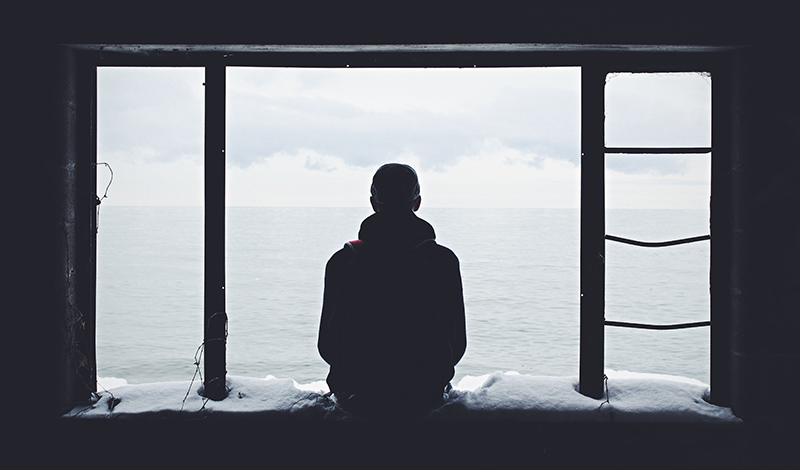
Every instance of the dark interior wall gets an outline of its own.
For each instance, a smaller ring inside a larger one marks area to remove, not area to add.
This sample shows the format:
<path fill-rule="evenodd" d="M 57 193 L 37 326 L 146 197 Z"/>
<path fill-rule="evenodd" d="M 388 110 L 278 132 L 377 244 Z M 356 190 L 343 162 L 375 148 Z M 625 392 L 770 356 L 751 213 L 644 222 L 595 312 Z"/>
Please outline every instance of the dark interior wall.
<path fill-rule="evenodd" d="M 493 0 L 373 2 L 361 1 L 327 2 L 316 0 L 289 2 L 271 2 L 247 0 L 231 0 L 224 2 L 205 1 L 195 2 L 158 1 L 120 2 L 53 2 L 48 6 L 19 4 L 9 7 L 8 17 L 25 23 L 18 33 L 29 39 L 43 36 L 62 43 L 230 44 L 415 44 L 438 43 L 671 44 L 748 44 L 765 40 L 789 39 L 792 34 L 791 15 L 780 15 L 781 8 L 767 7 L 771 2 L 745 4 L 718 0 L 674 0 L 667 2 L 631 0 L 588 1 L 584 0 L 541 0 L 535 1 Z"/>
<path fill-rule="evenodd" d="M 734 281 L 731 297 L 734 323 L 731 362 L 736 383 L 732 390 L 732 404 L 739 415 L 755 419 L 796 421 L 800 416 L 797 407 L 789 406 L 800 391 L 800 233 L 798 218 L 800 203 L 800 149 L 796 146 L 800 135 L 800 96 L 792 57 L 797 55 L 796 48 L 779 46 L 754 48 L 743 51 L 736 60 L 737 79 L 734 85 L 734 107 L 738 120 L 733 137 L 736 142 L 733 170 L 734 235 L 738 249 L 732 253 Z"/>
<path fill-rule="evenodd" d="M 731 118 L 736 122 L 732 196 L 736 206 L 732 224 L 736 249 L 732 254 L 731 295 L 736 332 L 732 338 L 732 361 L 735 374 L 732 401 L 737 413 L 757 419 L 784 419 L 800 385 L 798 299 L 800 252 L 797 217 L 798 191 L 798 96 L 792 69 L 796 40 L 788 25 L 790 11 L 753 7 L 745 9 L 715 2 L 593 2 L 497 2 L 471 1 L 445 7 L 400 2 L 380 9 L 371 4 L 304 3 L 256 8 L 243 2 L 170 6 L 83 4 L 11 11 L 9 18 L 18 18 L 22 27 L 13 41 L 9 63 L 17 64 L 7 83 L 7 112 L 13 113 L 10 130 L 10 174 L 21 175 L 9 186 L 15 198 L 7 218 L 16 222 L 10 262 L 18 274 L 6 294 L 13 298 L 13 377 L 26 385 L 30 399 L 41 400 L 41 414 L 51 415 L 74 398 L 79 359 L 66 350 L 76 339 L 74 306 L 89 301 L 74 297 L 76 263 L 91 247 L 76 240 L 92 221 L 74 211 L 90 201 L 72 186 L 78 179 L 77 170 L 91 150 L 75 140 L 74 126 L 86 125 L 70 103 L 79 93 L 72 82 L 78 72 L 71 69 L 76 59 L 57 44 L 335 44 L 504 43 L 692 45 L 753 45 L 737 59 L 738 73 L 733 83 L 734 107 Z M 77 227 L 70 236 L 63 238 L 66 226 Z"/>
<path fill-rule="evenodd" d="M 94 123 L 95 80 L 93 71 L 83 63 L 80 54 L 68 47 L 58 46 L 53 49 L 52 100 L 52 114 L 54 122 L 54 131 L 46 144 L 52 159 L 44 174 L 47 184 L 53 191 L 48 202 L 52 209 L 47 231 L 49 243 L 55 250 L 52 260 L 52 281 L 53 295 L 48 298 L 47 324 L 51 326 L 52 344 L 47 344 L 51 357 L 50 367 L 54 368 L 53 395 L 65 398 L 60 408 L 81 397 L 87 397 L 87 390 L 94 391 L 96 379 L 95 368 L 95 277 L 96 227 L 95 194 L 96 180 L 93 127 Z"/>
<path fill-rule="evenodd" d="M 94 177 L 80 134 L 84 112 L 79 110 L 79 69 L 76 55 L 66 47 L 36 45 L 12 51 L 9 62 L 17 65 L 4 81 L 4 106 L 11 119 L 5 120 L 8 137 L 5 156 L 7 185 L 10 189 L 5 224 L 11 237 L 4 237 L 4 261 L 13 268 L 4 284 L 4 297 L 11 300 L 5 332 L 10 341 L 10 382 L 26 401 L 30 400 L 39 406 L 25 407 L 13 406 L 10 411 L 34 418 L 50 416 L 58 412 L 71 397 L 86 394 L 77 371 L 89 364 L 79 352 L 78 345 L 89 338 L 85 326 L 93 324 L 81 312 L 93 313 L 93 266 L 89 255 L 94 245 L 87 235 L 86 204 L 87 194 L 80 195 L 78 188 L 81 179 Z"/>

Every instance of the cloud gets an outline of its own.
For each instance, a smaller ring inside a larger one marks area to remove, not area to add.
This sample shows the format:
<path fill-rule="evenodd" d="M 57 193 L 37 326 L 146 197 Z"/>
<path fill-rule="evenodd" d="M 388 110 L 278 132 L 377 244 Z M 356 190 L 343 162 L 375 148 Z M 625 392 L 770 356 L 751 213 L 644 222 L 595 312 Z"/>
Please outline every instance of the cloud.
<path fill-rule="evenodd" d="M 497 140 L 485 140 L 478 151 L 439 171 L 420 174 L 423 198 L 428 205 L 439 207 L 529 207 L 552 208 L 576 208 L 579 204 L 579 194 L 580 176 L 579 167 L 568 161 L 538 155 L 507 147 Z"/>
<path fill-rule="evenodd" d="M 182 157 L 167 161 L 156 161 L 146 162 L 128 158 L 125 154 L 114 153 L 105 155 L 115 174 L 108 189 L 107 198 L 103 200 L 102 205 L 164 206 L 201 206 L 204 202 L 203 160 L 199 158 Z M 97 194 L 102 196 L 110 180 L 110 175 L 107 168 L 98 166 Z"/>
<path fill-rule="evenodd" d="M 709 159 L 708 154 L 686 154 L 682 155 L 666 154 L 608 154 L 605 160 L 607 170 L 630 175 L 674 177 L 691 176 L 690 172 L 694 169 L 693 161 L 704 161 Z"/>
<path fill-rule="evenodd" d="M 312 154 L 305 156 L 305 168 L 314 171 L 322 171 L 329 172 L 334 171 L 342 167 L 342 163 L 341 160 L 331 157 L 319 155 L 312 152 L 309 152 Z"/>
<path fill-rule="evenodd" d="M 606 145 L 611 146 L 659 146 L 670 147 L 679 146 L 698 147 L 711 146 L 711 85 L 709 76 L 698 73 L 676 73 L 638 74 L 624 73 L 609 76 L 606 86 Z"/>
<path fill-rule="evenodd" d="M 229 164 L 243 168 L 275 155 L 305 149 L 339 158 L 351 165 L 365 167 L 399 159 L 399 155 L 416 154 L 425 168 L 439 168 L 456 163 L 462 157 L 475 153 L 487 139 L 496 139 L 506 147 L 578 164 L 580 152 L 580 77 L 578 68 L 418 69 L 334 69 L 236 68 L 228 69 L 227 140 Z M 203 153 L 203 71 L 199 68 L 101 68 L 99 72 L 99 152 L 125 151 L 130 159 L 149 161 L 168 161 Z M 710 78 L 700 74 L 616 74 L 607 81 L 607 144 L 611 146 L 634 145 L 654 146 L 673 145 L 704 146 L 710 143 Z M 687 167 L 682 163 L 667 159 L 626 157 L 609 158 L 609 168 L 626 173 L 680 174 Z"/>
<path fill-rule="evenodd" d="M 708 210 L 710 200 L 711 162 L 708 155 L 684 155 L 672 157 L 683 167 L 680 172 L 671 173 L 655 171 L 647 172 L 622 172 L 607 168 L 605 178 L 606 207 L 611 209 L 622 208 L 650 208 L 669 209 L 674 208 Z M 649 158 L 653 156 L 649 156 L 639 156 L 639 158 Z"/>
<path fill-rule="evenodd" d="M 439 168 L 425 168 L 417 155 L 401 154 L 396 160 L 410 164 L 418 170 L 425 207 L 514 207 L 577 208 L 580 204 L 580 167 L 568 161 L 543 156 L 504 146 L 500 141 L 488 139 L 475 152 Z M 227 204 L 234 206 L 341 207 L 368 207 L 370 181 L 377 166 L 352 166 L 339 157 L 321 154 L 309 149 L 302 149 L 296 152 L 281 152 L 255 162 L 248 167 L 229 166 L 227 170 Z M 198 158 L 187 158 L 166 162 L 137 162 L 120 157 L 111 158 L 115 176 L 104 205 L 203 205 L 203 161 Z M 611 208 L 678 208 L 707 209 L 710 192 L 710 160 L 701 156 L 688 156 L 684 174 L 630 174 L 610 169 L 606 171 L 606 207 Z M 102 194 L 108 181 L 108 174 L 102 168 L 98 182 L 98 194 Z"/>
<path fill-rule="evenodd" d="M 129 159 L 153 162 L 172 161 L 191 156 L 202 156 L 204 141 L 203 68 L 133 68 L 99 67 L 98 72 L 98 151 L 100 155 L 121 152 L 125 153 Z"/>
<path fill-rule="evenodd" d="M 280 152 L 252 163 L 248 168 L 229 166 L 227 173 L 227 204 L 234 206 L 343 207 L 368 206 L 369 186 L 374 169 L 347 165 L 344 161 L 336 157 L 320 154 L 307 149 L 292 153 Z"/>
<path fill-rule="evenodd" d="M 228 201 L 232 205 L 320 206 L 359 206 L 366 203 L 372 171 L 389 160 L 409 163 L 419 171 L 426 205 L 445 207 L 577 207 L 580 157 L 580 74 L 578 68 L 440 69 L 327 69 L 229 68 L 227 106 Z M 100 68 L 98 74 L 98 157 L 114 166 L 115 178 L 107 200 L 113 204 L 202 204 L 203 120 L 203 69 Z M 625 73 L 607 81 L 607 145 L 709 145 L 710 79 L 701 75 L 638 75 L 633 82 Z M 610 155 L 606 157 L 609 207 L 651 204 L 662 208 L 707 205 L 708 156 Z"/>
<path fill-rule="evenodd" d="M 340 158 L 352 165 L 369 166 L 392 160 L 409 153 L 417 155 L 423 166 L 436 167 L 456 163 L 460 157 L 474 153 L 486 139 L 495 139 L 521 150 L 578 162 L 579 93 L 577 69 L 423 69 L 388 70 L 382 69 L 307 70 L 301 73 L 294 69 L 235 69 L 231 72 L 228 112 L 228 138 L 229 158 L 232 164 L 245 167 L 280 152 L 295 152 L 302 147 Z M 296 83 L 292 81 L 299 75 L 314 77 Z"/>
<path fill-rule="evenodd" d="M 418 171 L 425 207 L 577 207 L 579 199 L 579 168 L 569 162 L 530 154 L 506 147 L 497 141 L 488 140 L 474 153 L 439 169 L 424 169 L 419 158 L 411 154 L 402 155 L 396 160 L 413 165 Z M 369 187 L 372 176 L 378 165 L 363 167 L 348 164 L 340 158 L 316 153 L 307 149 L 292 153 L 279 153 L 254 163 L 247 168 L 230 167 L 228 171 L 228 204 L 233 205 L 305 206 L 322 207 L 368 207 Z"/>

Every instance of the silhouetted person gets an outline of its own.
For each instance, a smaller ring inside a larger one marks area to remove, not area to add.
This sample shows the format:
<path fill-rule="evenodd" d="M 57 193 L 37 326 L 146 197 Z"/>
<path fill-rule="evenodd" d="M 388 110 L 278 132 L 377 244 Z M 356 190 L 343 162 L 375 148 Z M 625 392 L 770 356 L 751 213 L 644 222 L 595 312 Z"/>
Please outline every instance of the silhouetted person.
<path fill-rule="evenodd" d="M 356 241 L 349 242 L 331 257 L 326 266 L 324 297 L 318 344 L 320 355 L 331 367 L 326 381 L 340 405 L 353 412 L 375 417 L 394 417 L 417 416 L 428 412 L 442 403 L 445 390 L 454 375 L 454 367 L 464 354 L 466 346 L 465 319 L 461 279 L 458 259 L 452 251 L 436 243 L 433 227 L 415 214 L 421 203 L 419 183 L 415 171 L 408 165 L 392 163 L 379 168 L 373 178 L 370 201 L 375 212 L 363 221 Z"/>

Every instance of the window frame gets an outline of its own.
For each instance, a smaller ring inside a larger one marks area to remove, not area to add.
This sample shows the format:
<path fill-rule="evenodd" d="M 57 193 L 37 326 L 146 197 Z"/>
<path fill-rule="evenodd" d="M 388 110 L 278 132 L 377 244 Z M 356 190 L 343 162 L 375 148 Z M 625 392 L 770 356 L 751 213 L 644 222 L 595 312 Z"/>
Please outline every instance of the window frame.
<path fill-rule="evenodd" d="M 710 147 L 607 147 L 605 141 L 605 91 L 608 75 L 616 73 L 709 73 L 720 68 L 707 65 L 693 70 L 670 70 L 668 65 L 658 67 L 619 65 L 595 65 L 582 68 L 581 89 L 581 216 L 580 259 L 580 310 L 581 320 L 579 389 L 582 394 L 598 399 L 604 395 L 604 334 L 606 326 L 660 330 L 693 328 L 713 325 L 711 321 L 664 325 L 649 325 L 605 320 L 605 244 L 607 240 L 649 247 L 665 246 L 711 240 L 710 234 L 662 243 L 648 243 L 625 239 L 607 234 L 605 224 L 605 156 L 609 154 L 635 153 L 640 154 L 710 154 L 712 165 L 712 180 L 714 176 L 714 143 L 721 140 L 717 134 L 726 130 L 713 124 L 719 109 L 720 93 L 715 94 L 712 86 L 712 142 Z M 717 366 L 716 376 L 712 367 L 712 388 L 715 398 L 728 395 L 729 374 L 720 374 L 721 369 L 727 371 L 727 365 Z M 718 339 L 722 330 L 730 328 L 729 321 L 713 314 L 713 308 L 710 314 L 721 327 L 712 330 L 712 343 L 719 344 Z M 724 349 L 711 347 L 712 364 L 720 362 L 719 356 L 726 356 Z M 709 296 L 715 293 L 710 289 Z"/>
<path fill-rule="evenodd" d="M 604 167 L 603 90 L 608 72 L 707 72 L 713 74 L 712 101 L 712 143 L 711 232 L 714 237 L 711 250 L 711 402 L 727 407 L 730 400 L 730 361 L 727 353 L 730 343 L 730 281 L 724 274 L 730 263 L 723 254 L 730 252 L 732 202 L 724 203 L 730 190 L 730 121 L 716 118 L 730 111 L 730 48 L 719 46 L 617 46 L 506 44 L 288 46 L 282 45 L 245 46 L 91 45 L 66 45 L 81 57 L 79 79 L 83 90 L 81 104 L 93 110 L 96 102 L 96 68 L 102 66 L 139 66 L 206 67 L 206 162 L 205 325 L 204 329 L 206 384 L 217 382 L 221 387 L 208 387 L 209 399 L 225 398 L 225 322 L 216 321 L 224 311 L 224 204 L 225 66 L 297 67 L 545 67 L 562 66 L 581 67 L 581 263 L 580 392 L 588 396 L 602 397 L 603 333 L 603 267 L 596 255 L 604 256 Z M 86 133 L 82 132 L 90 161 L 85 167 L 94 175 L 96 164 L 96 115 L 94 111 Z M 93 337 L 81 346 L 94 379 L 95 347 Z M 86 331 L 94 334 L 95 315 L 93 299 L 85 308 Z M 88 248 L 85 256 L 93 266 L 96 259 L 96 233 L 85 242 Z M 94 177 L 87 177 L 82 186 L 95 192 Z M 87 297 L 94 299 L 95 289 L 93 281 L 88 287 Z M 91 222 L 95 209 L 83 207 Z M 585 254 L 583 247 L 585 240 L 590 242 Z M 214 165 L 215 171 L 208 171 L 209 165 Z"/>

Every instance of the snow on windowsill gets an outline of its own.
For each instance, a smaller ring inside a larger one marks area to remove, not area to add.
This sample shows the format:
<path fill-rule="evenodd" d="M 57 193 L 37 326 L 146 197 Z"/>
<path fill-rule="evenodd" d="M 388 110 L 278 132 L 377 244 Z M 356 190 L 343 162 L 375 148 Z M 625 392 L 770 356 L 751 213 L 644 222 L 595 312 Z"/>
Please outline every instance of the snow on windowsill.
<path fill-rule="evenodd" d="M 497 372 L 477 377 L 467 376 L 454 385 L 445 404 L 429 414 L 426 419 L 437 421 L 487 420 L 496 421 L 583 422 L 679 422 L 736 423 L 740 421 L 729 408 L 716 406 L 706 402 L 710 387 L 699 381 L 681 377 L 608 370 L 607 395 L 598 400 L 579 394 L 577 377 L 558 377 L 522 375 L 516 372 Z M 107 390 L 99 393 L 99 399 L 90 405 L 77 406 L 63 416 L 88 418 L 186 417 L 239 415 L 320 420 L 358 420 L 323 395 L 329 390 L 324 380 L 302 385 L 289 378 L 267 377 L 263 379 L 234 376 L 228 376 L 229 397 L 220 401 L 205 400 L 198 392 L 200 385 L 197 381 L 169 382 L 129 385 L 123 380 L 110 378 L 98 380 Z"/>

